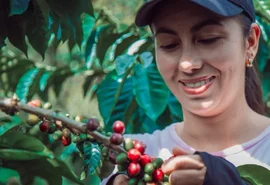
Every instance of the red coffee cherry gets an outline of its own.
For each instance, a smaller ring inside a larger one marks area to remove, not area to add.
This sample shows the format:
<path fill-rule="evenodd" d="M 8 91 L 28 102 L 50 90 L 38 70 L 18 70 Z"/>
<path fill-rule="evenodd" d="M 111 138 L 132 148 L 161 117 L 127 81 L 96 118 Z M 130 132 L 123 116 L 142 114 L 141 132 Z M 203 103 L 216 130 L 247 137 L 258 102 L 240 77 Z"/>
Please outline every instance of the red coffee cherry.
<path fill-rule="evenodd" d="M 66 138 L 67 137 L 62 136 L 61 141 L 63 145 L 63 146 L 67 146 L 71 144 L 71 138 L 70 137 Z"/>
<path fill-rule="evenodd" d="M 48 132 L 50 128 L 50 123 L 47 121 L 42 121 L 44 122 L 40 123 L 39 128 L 41 132 Z"/>
<path fill-rule="evenodd" d="M 153 172 L 152 176 L 154 181 L 159 182 L 161 182 L 163 180 L 164 174 L 161 169 L 157 169 Z"/>
<path fill-rule="evenodd" d="M 38 107 L 41 108 L 42 106 L 42 104 L 40 100 L 36 99 L 34 100 L 33 100 L 27 103 L 29 105 L 34 107 Z"/>
<path fill-rule="evenodd" d="M 127 172 L 130 177 L 135 177 L 140 174 L 141 168 L 139 164 L 134 162 L 131 162 L 128 167 Z"/>
<path fill-rule="evenodd" d="M 140 151 L 142 155 L 143 154 L 144 154 L 146 147 L 146 145 L 144 143 L 140 142 L 135 142 L 135 145 L 132 147 Z"/>
<path fill-rule="evenodd" d="M 113 125 L 113 129 L 114 133 L 116 133 L 123 134 L 125 131 L 125 124 L 121 121 L 117 120 L 119 121 L 115 121 Z"/>
<path fill-rule="evenodd" d="M 119 145 L 123 142 L 123 136 L 121 134 L 117 133 L 112 133 L 114 134 L 110 137 L 110 141 L 112 144 Z"/>
<path fill-rule="evenodd" d="M 93 131 L 95 131 L 99 126 L 100 125 L 98 119 L 94 118 L 89 118 L 91 119 L 88 119 L 86 126 L 88 130 Z"/>
<path fill-rule="evenodd" d="M 149 155 L 145 154 L 140 156 L 142 157 L 141 158 L 139 162 L 140 162 L 140 163 L 143 167 L 147 164 L 151 162 L 151 159 Z"/>
<path fill-rule="evenodd" d="M 139 150 L 135 149 L 130 149 L 128 152 L 128 159 L 131 161 L 135 162 L 140 160 L 141 156 L 141 154 Z"/>

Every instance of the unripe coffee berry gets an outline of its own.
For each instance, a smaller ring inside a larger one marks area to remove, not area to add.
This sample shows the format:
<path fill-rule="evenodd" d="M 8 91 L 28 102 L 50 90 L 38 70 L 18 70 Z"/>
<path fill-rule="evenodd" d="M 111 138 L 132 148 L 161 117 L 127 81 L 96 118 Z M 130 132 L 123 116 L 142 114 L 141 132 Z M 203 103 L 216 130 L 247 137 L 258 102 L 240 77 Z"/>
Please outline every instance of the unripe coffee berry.
<path fill-rule="evenodd" d="M 128 157 L 126 153 L 121 152 L 121 153 L 116 156 L 116 163 L 119 164 L 125 164 L 123 163 L 127 162 Z"/>
<path fill-rule="evenodd" d="M 148 174 L 152 174 L 153 173 L 155 169 L 152 163 L 147 163 L 149 164 L 146 164 L 144 168 L 144 172 Z"/>
<path fill-rule="evenodd" d="M 117 120 L 119 121 L 115 121 L 113 125 L 113 129 L 114 133 L 116 133 L 123 134 L 125 131 L 125 124 L 121 121 Z"/>
<path fill-rule="evenodd" d="M 137 185 L 137 184 L 139 180 L 138 178 L 130 178 L 128 181 L 128 185 Z"/>
<path fill-rule="evenodd" d="M 146 174 L 144 174 L 143 178 L 145 182 L 151 182 L 152 180 L 152 175 Z"/>
<path fill-rule="evenodd" d="M 141 156 L 141 154 L 139 150 L 135 149 L 130 149 L 128 152 L 128 158 L 130 161 L 134 161 L 135 162 L 140 160 Z"/>
<path fill-rule="evenodd" d="M 130 138 L 125 138 L 124 141 L 124 148 L 127 152 L 128 151 L 133 148 L 134 144 L 133 146 L 133 140 Z"/>
<path fill-rule="evenodd" d="M 63 136 L 62 135 L 61 141 L 64 146 L 67 146 L 71 144 L 71 138 L 69 138 L 71 137 L 67 138 Z"/>
<path fill-rule="evenodd" d="M 99 126 L 100 125 L 98 119 L 94 118 L 89 118 L 91 119 L 88 119 L 86 126 L 88 130 L 93 131 L 95 131 Z"/>
<path fill-rule="evenodd" d="M 132 147 L 140 151 L 142 155 L 143 154 L 144 154 L 146 146 L 144 143 L 140 142 L 136 142 L 134 146 Z"/>
<path fill-rule="evenodd" d="M 162 171 L 163 170 L 157 169 L 155 170 L 154 171 L 152 175 L 153 179 L 153 180 L 157 182 L 161 182 L 163 180 L 164 174 Z"/>
<path fill-rule="evenodd" d="M 141 168 L 139 164 L 134 162 L 131 162 L 128 167 L 127 172 L 130 177 L 135 177 L 140 174 Z"/>
<path fill-rule="evenodd" d="M 71 136 L 71 131 L 67 128 L 65 128 L 62 130 L 63 136 L 67 138 Z"/>
<path fill-rule="evenodd" d="M 121 134 L 117 133 L 112 133 L 114 134 L 110 137 L 110 141 L 112 144 L 119 145 L 123 142 L 123 136 Z"/>
<path fill-rule="evenodd" d="M 44 122 L 40 123 L 39 128 L 41 132 L 48 132 L 50 128 L 50 123 L 47 121 L 42 121 Z"/>
<path fill-rule="evenodd" d="M 160 158 L 156 158 L 156 159 L 152 161 L 152 165 L 153 164 L 155 168 L 160 168 L 163 163 L 163 160 Z"/>

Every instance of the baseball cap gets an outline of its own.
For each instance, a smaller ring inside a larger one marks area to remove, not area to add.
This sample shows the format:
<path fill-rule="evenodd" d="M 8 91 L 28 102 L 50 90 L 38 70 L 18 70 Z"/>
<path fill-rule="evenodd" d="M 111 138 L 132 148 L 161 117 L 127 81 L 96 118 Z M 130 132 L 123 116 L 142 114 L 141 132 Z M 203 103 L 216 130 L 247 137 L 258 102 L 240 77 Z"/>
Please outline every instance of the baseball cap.
<path fill-rule="evenodd" d="M 234 16 L 244 12 L 246 16 L 250 18 L 254 23 L 255 19 L 255 13 L 254 6 L 252 0 L 189 0 L 189 1 L 199 5 L 219 15 L 227 17 L 230 16 Z M 152 19 L 155 8 L 158 4 L 163 3 L 167 1 L 168 3 L 168 0 L 149 0 L 149 1 L 142 5 L 142 7 L 138 10 L 135 21 L 135 24 L 140 27 L 146 26 L 150 24 Z"/>

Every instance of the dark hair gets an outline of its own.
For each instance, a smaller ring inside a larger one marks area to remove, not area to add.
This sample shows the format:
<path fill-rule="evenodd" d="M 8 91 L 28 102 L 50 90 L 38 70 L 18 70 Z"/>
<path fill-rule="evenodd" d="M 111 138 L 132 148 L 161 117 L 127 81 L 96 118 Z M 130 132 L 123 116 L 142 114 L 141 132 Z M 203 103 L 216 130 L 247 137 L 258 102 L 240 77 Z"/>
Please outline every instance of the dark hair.
<path fill-rule="evenodd" d="M 258 62 L 254 61 L 254 66 L 250 68 L 246 67 L 245 88 L 245 95 L 248 105 L 256 112 L 260 114 L 265 114 L 265 105 L 263 101 L 263 95 L 259 77 L 257 66 L 257 63 Z M 237 17 L 243 29 L 244 40 L 248 38 L 250 33 L 250 30 L 252 22 L 245 14 L 241 14 Z"/>

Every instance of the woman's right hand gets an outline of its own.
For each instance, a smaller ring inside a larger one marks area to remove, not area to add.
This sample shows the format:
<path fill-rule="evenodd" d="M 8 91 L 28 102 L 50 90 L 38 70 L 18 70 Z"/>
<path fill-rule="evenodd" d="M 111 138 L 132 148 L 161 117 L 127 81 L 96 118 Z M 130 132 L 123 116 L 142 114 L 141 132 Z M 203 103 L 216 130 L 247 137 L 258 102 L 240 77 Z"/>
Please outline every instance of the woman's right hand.
<path fill-rule="evenodd" d="M 128 177 L 126 175 L 120 174 L 121 175 L 117 175 L 114 180 L 113 185 L 128 185 Z"/>

